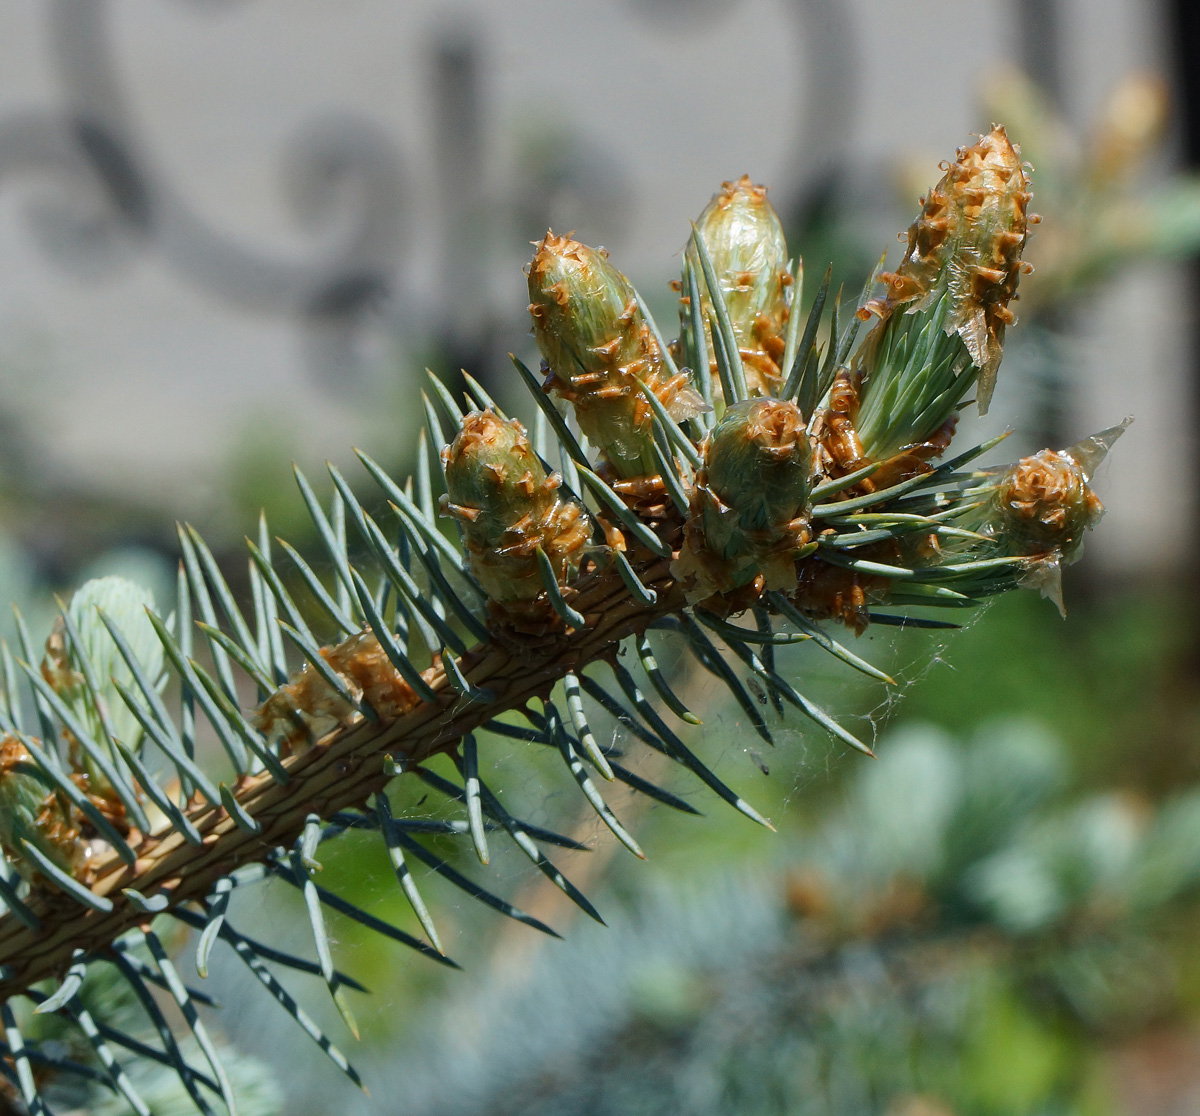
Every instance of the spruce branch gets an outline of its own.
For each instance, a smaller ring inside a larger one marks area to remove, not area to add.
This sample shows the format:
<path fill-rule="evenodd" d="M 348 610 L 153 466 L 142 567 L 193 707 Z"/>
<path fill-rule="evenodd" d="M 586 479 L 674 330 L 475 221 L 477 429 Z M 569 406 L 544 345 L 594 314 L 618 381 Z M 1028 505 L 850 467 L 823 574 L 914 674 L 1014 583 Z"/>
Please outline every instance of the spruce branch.
<path fill-rule="evenodd" d="M 554 930 L 478 884 L 418 839 L 433 834 L 465 838 L 486 866 L 492 834 L 506 836 L 584 912 L 602 916 L 543 850 L 577 843 L 510 815 L 480 776 L 479 733 L 500 735 L 557 754 L 577 791 L 632 854 L 643 850 L 609 807 L 590 771 L 686 813 L 695 807 L 618 762 L 623 753 L 598 743 L 588 717 L 597 709 L 755 823 L 771 823 L 710 769 L 685 736 L 698 721 L 658 663 L 648 632 L 668 632 L 695 671 L 717 679 L 768 743 L 772 736 L 756 700 L 793 709 L 850 749 L 873 750 L 783 675 L 776 649 L 802 640 L 884 685 L 893 680 L 829 633 L 829 625 L 947 627 L 951 622 L 879 608 L 969 609 L 994 594 L 1031 585 L 1062 604 L 1057 578 L 1101 513 L 1090 478 L 1123 426 L 999 469 L 975 465 L 999 438 L 943 459 L 969 388 L 991 389 L 1020 274 L 1030 190 L 1016 150 L 999 127 L 960 154 L 923 204 L 899 272 L 879 274 L 889 293 L 873 300 L 874 273 L 850 321 L 840 328 L 827 274 L 801 331 L 803 264 L 789 265 L 780 224 L 760 186 L 727 183 L 691 230 L 680 283 L 680 340 L 669 346 L 641 297 L 603 252 L 547 232 L 529 268 L 530 309 L 545 379 L 513 360 L 538 409 L 534 438 L 470 380 L 463 407 L 435 377 L 423 405 L 436 459 L 421 439 L 416 476 L 401 484 L 362 454 L 391 511 L 377 520 L 333 466 L 330 504 L 298 469 L 295 478 L 323 552 L 315 563 L 279 539 L 290 572 L 277 568 L 266 521 L 248 547 L 251 598 L 245 611 L 199 533 L 181 525 L 178 613 L 165 620 L 128 584 L 107 578 L 80 589 L 47 642 L 44 657 L 20 622 L 18 656 L 0 644 L 0 841 L 7 861 L 0 885 L 0 999 L 6 1006 L 10 1070 L 30 1111 L 41 1104 L 30 1067 L 41 1054 L 8 1005 L 32 1003 L 79 1022 L 80 973 L 109 960 L 144 1007 L 161 1047 L 122 1030 L 95 1033 L 172 1065 L 195 1107 L 208 1111 L 202 1085 L 235 1107 L 217 1052 L 153 922 L 169 919 L 200 932 L 199 971 L 218 942 L 231 947 L 285 1011 L 353 1081 L 355 1072 L 272 975 L 269 964 L 320 976 L 352 1033 L 356 1028 L 341 992 L 353 980 L 335 969 L 323 912 L 332 909 L 443 964 L 451 964 L 406 866 L 410 855 L 483 904 L 545 933 Z M 315 882 L 320 844 L 354 828 L 378 834 L 428 942 L 388 924 Z M 240 934 L 227 918 L 230 892 L 276 877 L 303 893 L 316 963 Z M 394 814 L 385 791 L 404 772 L 462 807 L 462 819 L 435 823 Z M 145 981 L 168 990 L 212 1074 L 192 1066 L 160 1016 Z M 223 749 L 234 778 L 217 781 L 195 761 L 197 738 L 206 723 Z M 446 752 L 462 782 L 438 777 L 421 765 Z M 93 1043 L 99 1067 L 122 1089 L 119 1065 Z M 158 781 L 145 746 L 153 745 L 175 775 Z M 443 535 L 437 512 L 457 524 L 461 547 Z M 162 694 L 167 680 L 180 697 L 177 715 Z M 515 711 L 530 727 L 497 719 Z"/>
<path fill-rule="evenodd" d="M 206 802 L 186 812 L 202 841 L 196 846 L 172 828 L 141 841 L 133 866 L 114 853 L 94 867 L 95 881 L 89 890 L 114 904 L 110 913 L 90 910 L 49 888 L 39 888 L 26 899 L 40 927 L 33 931 L 11 915 L 0 919 L 0 997 L 7 997 L 62 971 L 76 949 L 94 955 L 147 918 L 143 909 L 123 894 L 131 886 L 145 896 L 165 896 L 170 908 L 204 898 L 220 880 L 244 864 L 259 862 L 296 841 L 311 813 L 326 820 L 343 811 L 362 807 L 392 780 L 395 768 L 384 763 L 389 756 L 409 767 L 454 748 L 466 734 L 530 700 L 548 696 L 556 682 L 581 665 L 610 659 L 626 637 L 640 634 L 658 618 L 677 612 L 684 602 L 664 558 L 636 566 L 639 580 L 658 594 L 653 607 L 635 601 L 619 576 L 606 572 L 579 586 L 576 607 L 583 612 L 586 626 L 515 652 L 497 641 L 476 647 L 458 663 L 463 675 L 476 687 L 486 686 L 494 696 L 487 704 L 472 702 L 449 684 L 444 668 L 427 668 L 421 675 L 436 697 L 384 726 L 359 715 L 354 723 L 334 730 L 307 752 L 283 760 L 286 784 L 266 772 L 244 777 L 231 793 L 255 828 L 240 827 L 220 803 Z"/>

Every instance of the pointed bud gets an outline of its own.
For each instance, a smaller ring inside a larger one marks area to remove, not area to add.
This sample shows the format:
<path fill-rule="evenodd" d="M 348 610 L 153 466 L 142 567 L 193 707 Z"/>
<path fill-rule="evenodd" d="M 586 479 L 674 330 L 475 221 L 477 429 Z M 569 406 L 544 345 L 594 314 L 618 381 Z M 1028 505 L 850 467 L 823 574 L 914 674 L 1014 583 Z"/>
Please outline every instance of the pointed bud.
<path fill-rule="evenodd" d="M 631 283 L 608 261 L 606 253 L 549 232 L 537 246 L 527 277 L 535 338 L 550 373 L 545 387 L 573 405 L 582 432 L 601 450 L 621 478 L 635 477 L 658 473 L 653 451 L 652 412 L 637 383 L 642 381 L 650 387 L 672 416 L 678 420 L 700 412 L 704 405 L 683 373 L 672 378 L 638 304 Z"/>
<path fill-rule="evenodd" d="M 86 857 L 86 845 L 73 821 L 70 804 L 56 791 L 50 789 L 31 772 L 38 770 L 26 747 L 13 736 L 5 735 L 0 740 L 0 844 L 6 857 L 28 878 L 34 870 L 27 862 L 21 841 L 26 839 L 63 871 L 75 875 L 83 867 Z"/>
<path fill-rule="evenodd" d="M 1004 554 L 1029 555 L 1030 561 L 1016 577 L 1016 584 L 1038 590 L 1040 595 L 1051 600 L 1065 617 L 1060 570 L 1077 556 L 1085 532 L 1094 526 L 1105 509 L 1088 484 L 1086 471 L 1066 452 L 1043 450 L 1010 466 L 999 476 L 984 532 L 993 534 Z"/>
<path fill-rule="evenodd" d="M 735 333 L 751 395 L 776 395 L 786 373 L 780 366 L 785 346 L 784 333 L 788 310 L 785 293 L 792 280 L 788 267 L 787 249 L 782 225 L 762 186 L 754 185 L 747 175 L 735 182 L 725 182 L 695 224 L 713 263 Z M 686 264 L 697 277 L 703 276 L 695 245 L 689 241 L 685 256 Z M 711 300 L 700 278 L 704 316 L 711 330 L 713 315 Z M 686 304 L 683 313 L 685 331 L 688 327 Z M 718 382 L 711 356 L 713 383 Z"/>
<path fill-rule="evenodd" d="M 795 563 L 809 540 L 807 516 L 812 468 L 812 451 L 800 410 L 790 401 L 755 399 L 731 406 L 706 441 L 703 469 L 698 473 L 683 546 L 672 570 L 687 588 L 689 601 L 701 600 L 715 593 L 726 593 L 762 579 L 760 588 L 793 589 L 796 583 Z"/>
<path fill-rule="evenodd" d="M 1027 556 L 1030 560 L 1017 577 L 1018 585 L 1037 589 L 1065 614 L 1061 592 L 1061 567 L 1077 559 L 1085 533 L 1095 526 L 1105 510 L 1088 482 L 1131 420 L 1126 418 L 1121 424 L 1084 439 L 1064 451 L 1043 450 L 997 472 L 990 500 L 982 507 L 977 531 L 993 538 L 1001 554 Z"/>
<path fill-rule="evenodd" d="M 904 395 L 903 414 L 888 417 L 901 440 L 889 439 L 886 448 L 893 451 L 906 442 L 921 441 L 945 422 L 974 382 L 979 413 L 986 413 L 995 383 L 1005 329 L 1015 318 L 1009 307 L 1025 265 L 1021 261 L 1029 227 L 1030 182 L 1017 150 L 999 125 L 973 145 L 960 149 L 939 183 L 922 200 L 922 211 L 909 230 L 906 254 L 896 271 L 879 276 L 889 289 L 886 295 L 867 304 L 859 313 L 864 318 L 874 314 L 883 319 L 864 344 L 861 354 L 864 410 L 887 412 L 887 405 L 872 407 L 872 397 L 887 394 L 892 405 Z M 929 336 L 929 324 L 962 343 L 961 354 Z M 926 386 L 916 397 L 905 396 L 905 379 L 921 377 Z M 936 419 L 925 420 L 929 406 L 936 410 Z M 863 436 L 868 445 L 877 432 Z"/>
<path fill-rule="evenodd" d="M 119 694 L 115 682 L 131 688 L 134 683 L 133 673 L 100 617 L 102 610 L 121 632 L 147 677 L 156 682 L 163 670 L 163 648 L 145 611 L 154 606 L 153 594 L 125 578 L 112 576 L 87 581 L 73 596 L 67 613 L 81 645 L 69 649 L 64 622 L 60 616 L 47 642 L 40 672 L 98 743 L 105 740 L 101 722 L 101 707 L 114 736 L 135 752 L 142 736 L 142 728 Z M 88 775 L 90 793 L 103 795 L 110 789 L 105 778 L 85 752 L 72 741 L 71 760 L 76 770 Z M 78 655 L 86 658 L 98 689 L 94 699 L 86 687 Z"/>
<path fill-rule="evenodd" d="M 442 511 L 458 520 L 469 567 L 496 611 L 510 622 L 523 619 L 543 627 L 552 620 L 537 556 L 538 547 L 545 552 L 560 588 L 575 574 L 590 534 L 591 522 L 580 505 L 559 495 L 561 478 L 556 474 L 547 475 L 521 424 L 486 411 L 468 413 L 454 442 L 443 451 L 448 491 L 442 502 Z"/>
<path fill-rule="evenodd" d="M 1087 530 L 1093 527 L 1103 513 L 1103 506 L 1090 487 L 1084 469 L 1065 451 L 1043 450 L 1010 466 L 999 476 L 992 499 L 991 530 L 1003 541 L 1006 552 L 1034 556 L 1055 552 L 1065 559 L 1071 558 L 1077 551 Z"/>

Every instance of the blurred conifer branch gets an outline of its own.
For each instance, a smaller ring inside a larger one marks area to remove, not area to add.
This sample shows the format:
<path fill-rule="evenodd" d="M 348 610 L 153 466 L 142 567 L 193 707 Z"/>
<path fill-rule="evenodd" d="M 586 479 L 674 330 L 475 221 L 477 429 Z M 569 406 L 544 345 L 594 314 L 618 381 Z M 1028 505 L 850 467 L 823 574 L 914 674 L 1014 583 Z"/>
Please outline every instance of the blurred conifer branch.
<path fill-rule="evenodd" d="M 1200 795 L 1190 786 L 1156 803 L 1128 793 L 1081 791 L 1067 750 L 1037 722 L 1010 718 L 989 723 L 962 741 L 930 725 L 907 725 L 886 734 L 877 764 L 856 765 L 844 791 L 792 836 L 781 866 L 761 865 L 651 889 L 607 930 L 540 953 L 519 982 L 493 974 L 431 1010 L 418 1035 L 381 1074 L 404 1087 L 399 1112 L 445 1116 L 686 1111 L 701 1116 L 737 1112 L 857 1114 L 866 1111 L 957 1113 L 992 1109 L 1145 1111 L 1133 1105 L 1105 1104 L 1130 1053 L 1140 1052 L 1163 1096 L 1184 1096 L 1195 1081 L 1190 1045 L 1174 1053 L 1163 1035 L 1190 994 L 1177 969 L 1193 917 L 1200 860 Z M 462 1018 L 506 1019 L 508 1026 L 464 1036 Z"/>

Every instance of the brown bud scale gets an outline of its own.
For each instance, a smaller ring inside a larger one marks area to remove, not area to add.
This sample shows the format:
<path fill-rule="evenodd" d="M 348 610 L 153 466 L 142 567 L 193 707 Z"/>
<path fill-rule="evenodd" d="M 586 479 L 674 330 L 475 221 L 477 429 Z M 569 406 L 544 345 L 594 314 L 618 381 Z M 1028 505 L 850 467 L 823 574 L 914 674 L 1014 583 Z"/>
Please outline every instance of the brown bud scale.
<path fill-rule="evenodd" d="M 338 692 L 308 663 L 266 700 L 256 713 L 255 724 L 270 740 L 279 740 L 282 755 L 301 754 L 317 740 L 336 727 L 349 724 L 357 715 L 357 708 Z M 353 696 L 364 701 L 383 719 L 392 720 L 418 705 L 416 695 L 392 664 L 374 634 L 365 630 L 349 637 L 336 645 L 321 648 L 321 655 Z"/>

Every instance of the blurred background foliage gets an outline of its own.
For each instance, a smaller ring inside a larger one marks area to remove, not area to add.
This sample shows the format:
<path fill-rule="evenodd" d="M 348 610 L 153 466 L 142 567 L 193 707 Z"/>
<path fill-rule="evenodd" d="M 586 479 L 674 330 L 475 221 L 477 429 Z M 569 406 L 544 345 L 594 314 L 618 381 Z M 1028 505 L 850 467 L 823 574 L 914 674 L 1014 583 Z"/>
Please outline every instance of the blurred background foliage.
<path fill-rule="evenodd" d="M 877 730 L 878 762 L 838 754 L 816 733 L 784 730 L 777 753 L 747 742 L 735 710 L 709 705 L 700 679 L 674 680 L 705 721 L 705 742 L 722 775 L 747 788 L 780 830 L 766 835 L 730 813 L 691 819 L 633 797 L 613 803 L 651 856 L 646 865 L 617 856 L 611 837 L 539 781 L 537 757 L 509 741 L 488 740 L 489 780 L 528 817 L 590 841 L 595 851 L 564 857 L 566 873 L 599 895 L 608 928 L 582 924 L 575 909 L 516 860 L 499 865 L 501 889 L 566 935 L 562 944 L 491 918 L 425 879 L 448 951 L 468 971 L 448 974 L 341 921 L 338 952 L 374 992 L 355 1001 L 363 1042 L 348 1045 L 373 1094 L 352 1097 L 334 1070 L 310 1055 L 232 967 L 215 964 L 208 983 L 227 1007 L 214 1021 L 247 1060 L 237 1065 L 250 1113 L 743 1114 L 876 1112 L 896 1116 L 1023 1113 L 1164 1116 L 1200 1110 L 1200 647 L 1193 549 L 1182 563 L 1114 574 L 1083 563 L 1067 572 L 1068 621 L 1030 593 L 999 601 L 957 635 L 869 631 L 856 647 L 903 680 L 892 698 L 792 649 L 780 653 L 785 671 L 818 673 L 816 693 Z M 1135 74 L 1117 83 L 1086 127 L 1065 120 L 1053 80 L 1011 70 L 978 84 L 978 121 L 1003 120 L 1034 166 L 1039 229 L 993 412 L 1016 422 L 1018 450 L 1072 442 L 1087 378 L 1075 355 L 1088 306 L 1132 270 L 1193 258 L 1200 247 L 1200 180 L 1172 168 L 1172 92 L 1162 75 Z M 470 190 L 447 200 L 464 226 L 447 243 L 440 312 L 399 314 L 342 401 L 363 418 L 356 430 L 385 467 L 406 470 L 417 423 L 415 369 L 471 367 L 503 402 L 516 396 L 494 377 L 505 348 L 521 344 L 520 312 L 455 321 L 452 294 L 487 284 L 471 251 L 519 262 L 521 237 L 590 207 L 594 225 L 619 238 L 627 184 L 586 135 L 528 123 L 514 141 L 526 179 L 503 215 L 481 213 Z M 13 364 L 0 395 L 0 596 L 18 602 L 35 632 L 48 630 L 52 596 L 100 573 L 124 573 L 169 601 L 176 553 L 172 525 L 144 486 L 110 490 L 47 472 L 30 417 L 28 376 Z M 829 258 L 851 292 L 877 257 L 880 226 L 900 228 L 934 169 L 913 163 L 900 135 L 884 191 L 853 189 L 831 159 L 785 197 L 790 240 L 818 273 Z M 235 545 L 264 508 L 280 535 L 301 542 L 306 522 L 286 462 L 306 453 L 302 434 L 260 402 L 241 413 L 198 502 L 208 537 Z M 351 834 L 322 852 L 326 870 L 349 899 L 416 933 L 384 857 Z M 441 120 L 464 145 L 441 156 L 452 174 L 472 176 L 472 56 L 454 41 L 437 56 Z M 272 941 L 304 951 L 297 897 L 276 887 L 234 901 L 245 927 L 270 925 Z M 335 1035 L 341 1027 L 317 989 L 295 988 L 305 1008 Z M 1194 506 L 1186 498 L 1155 501 L 1195 535 Z M 120 1107 L 97 1096 L 67 1098 L 70 1106 L 115 1116 Z M 399 791 L 419 811 L 424 793 L 416 783 Z M 1192 445 L 1169 450 L 1185 473 Z M 1108 468 L 1122 471 L 1123 443 Z"/>

